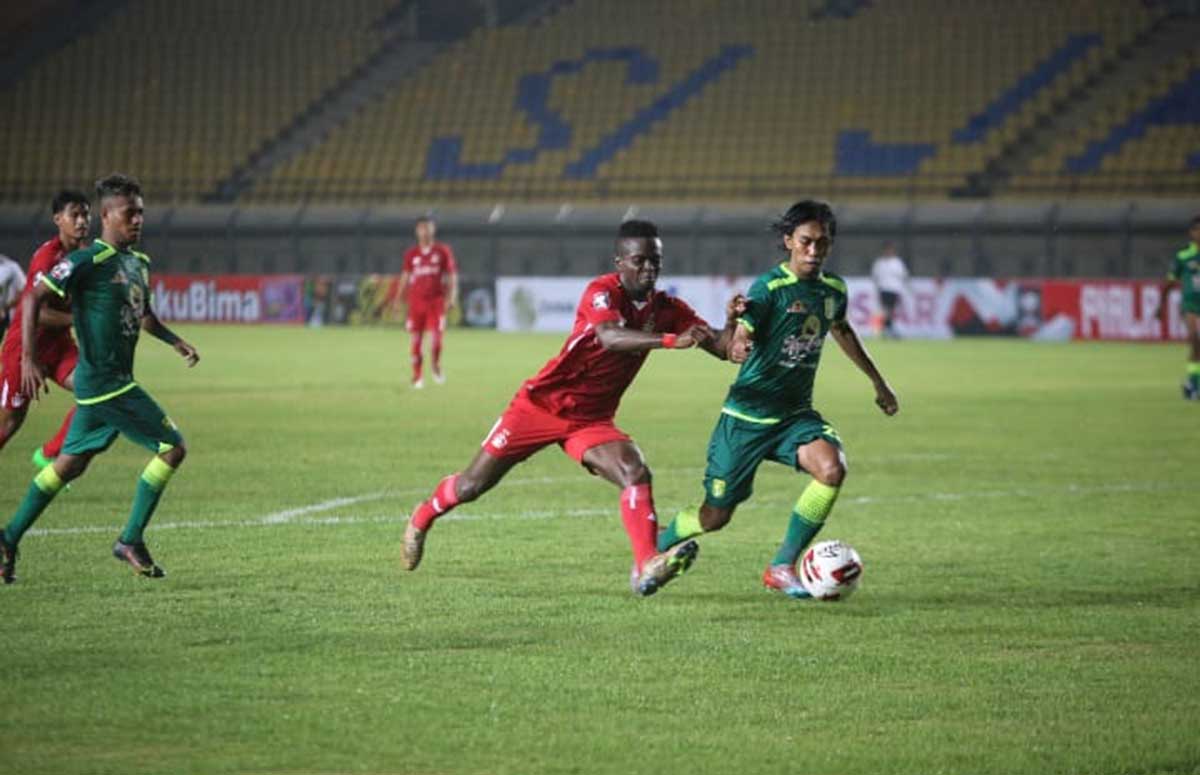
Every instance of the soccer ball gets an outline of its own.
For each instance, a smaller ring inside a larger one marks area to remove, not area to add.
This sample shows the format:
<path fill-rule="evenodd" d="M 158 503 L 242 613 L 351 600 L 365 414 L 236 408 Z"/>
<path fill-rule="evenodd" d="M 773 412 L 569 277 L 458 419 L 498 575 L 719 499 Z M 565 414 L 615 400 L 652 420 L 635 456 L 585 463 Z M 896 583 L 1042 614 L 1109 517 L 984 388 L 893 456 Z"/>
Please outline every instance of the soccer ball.
<path fill-rule="evenodd" d="M 827 540 L 815 544 L 804 553 L 800 565 L 800 578 L 804 587 L 814 599 L 825 600 L 842 600 L 850 596 L 858 586 L 863 572 L 863 564 L 857 551 L 848 544 L 835 540 Z"/>

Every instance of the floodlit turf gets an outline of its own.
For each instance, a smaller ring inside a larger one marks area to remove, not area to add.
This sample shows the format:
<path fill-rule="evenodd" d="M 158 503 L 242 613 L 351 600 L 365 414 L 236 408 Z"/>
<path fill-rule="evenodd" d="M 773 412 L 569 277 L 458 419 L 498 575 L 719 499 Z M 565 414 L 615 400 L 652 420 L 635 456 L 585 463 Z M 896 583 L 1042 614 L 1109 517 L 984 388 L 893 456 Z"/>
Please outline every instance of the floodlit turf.
<path fill-rule="evenodd" d="M 420 572 L 400 571 L 397 546 L 406 512 L 441 476 L 464 465 L 519 383 L 559 347 L 560 337 L 450 332 L 447 386 L 407 389 L 407 344 L 398 330 L 187 328 L 204 359 L 192 372 L 158 342 L 143 341 L 138 376 L 181 426 L 192 452 L 164 498 L 147 539 L 170 576 L 160 583 L 134 578 L 107 555 L 147 454 L 122 441 L 51 507 L 26 542 L 17 585 L 0 589 L 0 772 L 18 775 L 85 773 L 773 773 L 1087 773 L 1200 773 L 1200 406 L 1180 401 L 1181 346 L 1047 345 L 1010 341 L 876 343 L 871 347 L 902 398 L 902 414 L 890 420 L 875 410 L 869 385 L 829 343 L 817 403 L 846 439 L 851 475 L 823 536 L 851 541 L 867 563 L 862 589 L 846 604 L 797 603 L 763 592 L 758 581 L 805 479 L 778 466 L 763 467 L 753 499 L 724 533 L 706 538 L 694 571 L 653 599 L 635 600 L 627 590 L 628 554 L 614 492 L 552 448 L 514 471 L 508 483 L 435 528 Z M 732 369 L 697 352 L 655 353 L 625 400 L 619 423 L 639 441 L 656 473 L 656 500 L 663 518 L 698 498 L 706 441 Z M 51 430 L 67 403 L 60 393 L 41 406 L 0 458 L 0 510 L 6 520 L 29 481 L 28 452 Z"/>

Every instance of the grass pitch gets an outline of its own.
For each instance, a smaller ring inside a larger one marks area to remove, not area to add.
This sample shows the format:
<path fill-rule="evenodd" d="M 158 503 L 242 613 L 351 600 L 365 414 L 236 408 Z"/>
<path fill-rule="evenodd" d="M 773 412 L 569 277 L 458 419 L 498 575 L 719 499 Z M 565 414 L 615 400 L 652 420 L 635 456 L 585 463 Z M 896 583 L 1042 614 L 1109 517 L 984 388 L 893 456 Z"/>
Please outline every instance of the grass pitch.
<path fill-rule="evenodd" d="M 560 337 L 451 332 L 447 346 L 448 385 L 408 390 L 406 341 L 400 331 L 211 327 L 186 330 L 204 358 L 192 372 L 156 341 L 143 342 L 139 378 L 179 424 L 192 450 L 151 525 L 147 540 L 170 576 L 160 583 L 134 578 L 107 555 L 147 454 L 122 440 L 54 504 L 24 543 L 19 584 L 0 590 L 3 635 L 0 770 L 6 773 L 730 773 L 1125 773 L 1200 773 L 1200 407 L 1180 401 L 1181 347 L 985 341 L 873 343 L 872 350 L 902 399 L 901 415 L 888 420 L 873 407 L 870 387 L 830 342 L 818 384 L 817 405 L 846 439 L 851 473 L 823 537 L 849 540 L 867 564 L 862 589 L 843 604 L 798 603 L 769 595 L 757 583 L 806 479 L 772 464 L 761 469 L 754 497 L 725 532 L 706 538 L 694 571 L 653 599 L 637 600 L 627 591 L 628 551 L 612 487 L 587 475 L 553 447 L 520 467 L 496 490 L 437 526 L 422 570 L 408 575 L 397 567 L 398 540 L 407 511 L 445 474 L 463 466 L 519 384 L 559 348 Z M 630 390 L 617 421 L 640 442 L 653 469 L 660 516 L 698 499 L 707 438 L 733 370 L 697 352 L 659 352 Z M 30 480 L 28 454 L 53 428 L 68 403 L 59 393 L 41 405 L 0 458 L 0 517 L 7 519 Z"/>

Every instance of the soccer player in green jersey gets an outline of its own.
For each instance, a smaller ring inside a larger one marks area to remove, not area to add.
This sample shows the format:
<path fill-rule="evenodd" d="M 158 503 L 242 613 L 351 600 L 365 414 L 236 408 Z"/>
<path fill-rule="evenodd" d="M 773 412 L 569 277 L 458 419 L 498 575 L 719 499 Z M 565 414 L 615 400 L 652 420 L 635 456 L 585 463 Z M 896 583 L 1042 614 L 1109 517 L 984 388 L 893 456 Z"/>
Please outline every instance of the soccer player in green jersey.
<path fill-rule="evenodd" d="M 69 300 L 80 354 L 73 381 L 77 407 L 60 456 L 38 473 L 0 539 L 0 558 L 3 583 L 13 582 L 19 541 L 66 483 L 81 475 L 94 456 L 106 450 L 120 434 L 156 453 L 140 475 L 129 520 L 112 549 L 113 555 L 144 577 L 159 578 L 165 575 L 146 548 L 142 535 L 170 478 L 185 458 L 186 448 L 177 427 L 133 378 L 134 353 L 141 329 L 169 345 L 193 367 L 199 359 L 197 351 L 158 320 L 150 305 L 149 258 L 132 248 L 139 242 L 144 218 L 144 205 L 139 183 L 131 177 L 114 173 L 96 183 L 102 222 L 102 236 L 89 247 L 73 251 L 50 270 L 23 308 L 22 383 L 28 395 L 39 396 L 47 383 L 37 359 L 34 322 L 49 293 Z"/>
<path fill-rule="evenodd" d="M 870 378 L 876 393 L 876 404 L 889 416 L 898 412 L 898 401 L 847 319 L 847 287 L 844 280 L 821 269 L 836 234 L 836 219 L 828 204 L 808 200 L 795 203 L 774 226 L 789 259 L 758 278 L 751 288 L 730 347 L 729 360 L 742 364 L 728 395 L 709 443 L 703 505 L 680 512 L 659 536 L 660 552 L 676 543 L 726 526 L 738 505 L 750 497 L 756 470 L 767 459 L 812 475 L 792 511 L 783 542 L 764 573 L 763 584 L 793 598 L 809 598 L 795 571 L 796 561 L 821 528 L 835 503 L 847 472 L 839 433 L 812 408 L 813 386 L 826 335 L 830 333 L 847 356 Z"/>
<path fill-rule="evenodd" d="M 1167 275 L 1167 280 L 1163 288 L 1158 315 L 1160 319 L 1164 316 L 1168 294 L 1175 287 L 1181 287 L 1181 311 L 1187 330 L 1190 348 L 1186 379 L 1182 386 L 1183 398 L 1190 400 L 1200 400 L 1200 214 L 1191 219 L 1189 231 L 1190 244 L 1176 254 Z"/>

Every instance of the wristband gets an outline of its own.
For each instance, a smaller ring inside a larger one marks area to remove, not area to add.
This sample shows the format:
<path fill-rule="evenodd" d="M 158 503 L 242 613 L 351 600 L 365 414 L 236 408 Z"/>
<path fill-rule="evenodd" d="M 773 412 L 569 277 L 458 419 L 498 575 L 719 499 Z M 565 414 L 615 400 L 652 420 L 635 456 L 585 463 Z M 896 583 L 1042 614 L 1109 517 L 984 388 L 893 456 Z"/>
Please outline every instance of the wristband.
<path fill-rule="evenodd" d="M 662 335 L 661 343 L 664 348 L 669 349 L 673 349 L 676 343 L 677 335 L 673 333 L 667 333 Z"/>

